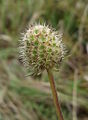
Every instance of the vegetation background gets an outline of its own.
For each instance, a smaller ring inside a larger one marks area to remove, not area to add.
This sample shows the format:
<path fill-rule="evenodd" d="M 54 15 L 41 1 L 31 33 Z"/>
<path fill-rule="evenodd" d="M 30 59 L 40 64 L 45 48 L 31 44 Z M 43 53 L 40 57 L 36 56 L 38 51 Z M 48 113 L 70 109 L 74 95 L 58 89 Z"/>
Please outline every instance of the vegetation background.
<path fill-rule="evenodd" d="M 0 120 L 57 120 L 55 109 L 53 103 L 52 97 L 49 84 L 48 79 L 46 72 L 44 72 L 41 76 L 35 77 L 25 77 L 25 71 L 23 66 L 20 61 L 18 51 L 19 41 L 21 34 L 19 33 L 23 33 L 28 26 L 34 22 L 38 22 L 42 23 L 44 22 L 53 26 L 57 30 L 61 29 L 63 32 L 63 40 L 67 47 L 69 56 L 65 60 L 61 67 L 59 72 L 54 73 L 57 90 L 58 91 L 64 118 L 66 120 L 88 120 L 88 0 L 0 0 Z"/>

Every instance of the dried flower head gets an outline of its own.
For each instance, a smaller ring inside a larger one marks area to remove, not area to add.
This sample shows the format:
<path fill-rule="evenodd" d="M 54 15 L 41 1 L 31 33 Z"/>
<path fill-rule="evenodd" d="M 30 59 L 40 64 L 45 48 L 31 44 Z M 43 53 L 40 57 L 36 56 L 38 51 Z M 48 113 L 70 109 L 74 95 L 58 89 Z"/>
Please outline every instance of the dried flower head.
<path fill-rule="evenodd" d="M 52 69 L 54 68 L 59 69 L 59 66 L 61 62 L 64 57 L 64 52 L 65 54 L 64 47 L 62 41 L 62 33 L 60 33 L 48 27 L 49 26 L 41 25 L 40 24 L 38 25 L 30 26 L 29 28 L 24 35 L 21 41 L 20 50 L 20 56 L 21 56 L 25 66 L 34 74 L 32 75 L 37 75 L 41 73 L 43 70 L 48 69 Z"/>

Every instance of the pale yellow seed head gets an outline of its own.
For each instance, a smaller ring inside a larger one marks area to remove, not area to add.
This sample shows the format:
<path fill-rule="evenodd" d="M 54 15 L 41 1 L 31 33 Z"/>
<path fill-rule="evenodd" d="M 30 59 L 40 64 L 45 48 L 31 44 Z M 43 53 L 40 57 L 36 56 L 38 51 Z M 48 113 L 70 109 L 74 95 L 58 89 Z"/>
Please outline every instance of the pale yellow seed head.
<path fill-rule="evenodd" d="M 37 75 L 39 74 L 46 69 L 52 69 L 54 68 L 59 69 L 59 66 L 61 62 L 64 57 L 65 52 L 63 43 L 62 42 L 62 34 L 58 32 L 53 30 L 47 26 L 43 25 L 33 25 L 35 26 L 30 26 L 29 28 L 24 35 L 21 41 L 20 50 L 20 56 L 21 56 L 25 66 L 30 70 L 31 70 L 31 71 L 33 75 Z"/>

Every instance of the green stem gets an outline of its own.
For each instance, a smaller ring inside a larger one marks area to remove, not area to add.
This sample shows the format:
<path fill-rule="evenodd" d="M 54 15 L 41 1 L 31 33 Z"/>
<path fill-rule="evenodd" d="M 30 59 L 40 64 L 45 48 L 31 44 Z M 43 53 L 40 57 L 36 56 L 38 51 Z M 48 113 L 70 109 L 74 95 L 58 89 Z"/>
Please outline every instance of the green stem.
<path fill-rule="evenodd" d="M 53 76 L 51 71 L 49 70 L 47 70 L 48 75 L 51 88 L 54 102 L 55 105 L 58 118 L 58 120 L 64 120 L 63 117 L 61 110 L 60 105 L 57 94 L 55 85 Z"/>

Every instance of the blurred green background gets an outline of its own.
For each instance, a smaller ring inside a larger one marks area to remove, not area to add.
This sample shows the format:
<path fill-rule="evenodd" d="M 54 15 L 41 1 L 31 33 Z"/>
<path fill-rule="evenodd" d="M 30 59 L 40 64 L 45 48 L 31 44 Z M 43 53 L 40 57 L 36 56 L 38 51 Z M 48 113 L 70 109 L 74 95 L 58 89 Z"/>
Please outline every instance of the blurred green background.
<path fill-rule="evenodd" d="M 63 30 L 63 40 L 67 47 L 69 56 L 65 59 L 63 63 L 59 72 L 54 72 L 54 74 L 57 90 L 59 94 L 59 98 L 61 103 L 61 106 L 65 120 L 88 120 L 88 0 L 0 0 L 0 120 L 57 120 L 56 114 L 51 93 L 47 75 L 45 71 L 41 76 L 35 77 L 25 77 L 26 73 L 22 63 L 20 62 L 19 57 L 18 49 L 19 45 L 19 41 L 22 33 L 27 29 L 29 25 L 35 22 L 45 23 L 53 26 L 57 30 Z"/>

